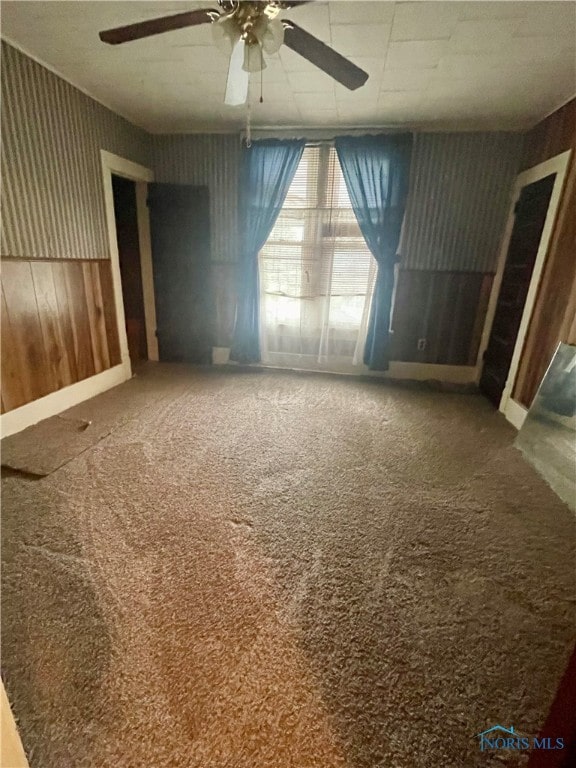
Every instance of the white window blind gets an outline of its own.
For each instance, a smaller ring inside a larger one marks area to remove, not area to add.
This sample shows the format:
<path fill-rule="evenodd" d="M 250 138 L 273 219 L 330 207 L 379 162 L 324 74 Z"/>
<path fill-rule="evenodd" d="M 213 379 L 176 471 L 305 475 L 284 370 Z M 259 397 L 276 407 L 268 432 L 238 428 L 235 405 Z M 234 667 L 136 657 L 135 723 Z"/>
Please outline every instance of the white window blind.
<path fill-rule="evenodd" d="M 370 304 L 376 271 L 375 261 L 365 243 L 352 209 L 335 149 L 328 145 L 306 147 L 276 224 L 260 255 L 262 353 L 264 361 L 272 364 L 340 370 L 352 367 L 361 361 Z"/>

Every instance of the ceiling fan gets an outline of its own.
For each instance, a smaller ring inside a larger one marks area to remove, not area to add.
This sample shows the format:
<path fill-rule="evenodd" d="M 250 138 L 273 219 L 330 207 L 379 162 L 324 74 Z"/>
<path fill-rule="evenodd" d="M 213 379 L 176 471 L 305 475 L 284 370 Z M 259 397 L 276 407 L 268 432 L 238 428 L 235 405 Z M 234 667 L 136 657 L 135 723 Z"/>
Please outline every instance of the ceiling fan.
<path fill-rule="evenodd" d="M 103 42 L 114 45 L 132 41 L 174 30 L 208 23 L 212 24 L 213 37 L 216 44 L 230 53 L 230 58 L 225 103 L 231 105 L 243 104 L 247 101 L 250 72 L 260 71 L 266 67 L 264 53 L 271 54 L 277 52 L 283 43 L 350 90 L 354 90 L 362 86 L 368 78 L 368 74 L 326 44 L 291 21 L 277 17 L 281 11 L 305 4 L 304 0 L 218 0 L 219 9 L 206 9 L 194 10 L 149 20 L 100 32 L 99 37 Z"/>

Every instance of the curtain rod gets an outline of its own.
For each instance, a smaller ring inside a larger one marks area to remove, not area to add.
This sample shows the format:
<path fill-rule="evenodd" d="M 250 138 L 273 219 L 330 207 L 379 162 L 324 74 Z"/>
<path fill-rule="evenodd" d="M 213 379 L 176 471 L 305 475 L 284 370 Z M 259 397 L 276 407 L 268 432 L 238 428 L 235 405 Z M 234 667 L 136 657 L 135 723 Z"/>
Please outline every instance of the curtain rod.
<path fill-rule="evenodd" d="M 410 132 L 404 129 L 398 129 L 392 130 L 380 127 L 378 128 L 358 128 L 354 129 L 342 127 L 342 128 L 315 129 L 297 128 L 251 128 L 251 135 L 252 139 L 277 138 L 296 138 L 303 139 L 310 143 L 317 141 L 321 142 L 332 141 L 338 136 L 359 135 L 376 135 L 384 133 L 389 134 L 394 134 Z M 240 140 L 243 141 L 246 137 L 246 131 L 240 131 Z"/>

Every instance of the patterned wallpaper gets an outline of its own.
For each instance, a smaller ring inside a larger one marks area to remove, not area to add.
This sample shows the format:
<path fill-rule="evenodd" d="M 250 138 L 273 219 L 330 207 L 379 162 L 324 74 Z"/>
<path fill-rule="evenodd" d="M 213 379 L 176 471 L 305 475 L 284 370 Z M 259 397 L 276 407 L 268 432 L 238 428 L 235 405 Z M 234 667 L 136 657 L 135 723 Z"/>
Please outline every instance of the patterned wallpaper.
<path fill-rule="evenodd" d="M 158 135 L 153 137 L 153 163 L 156 181 L 168 183 L 183 183 L 209 186 L 210 192 L 212 260 L 216 262 L 233 262 L 237 260 L 238 233 L 238 186 L 241 155 L 240 136 L 231 134 L 193 134 L 189 135 Z"/>
<path fill-rule="evenodd" d="M 516 133 L 424 133 L 415 135 L 412 161 L 411 186 L 407 205 L 401 265 L 406 269 L 412 269 L 489 272 L 495 271 L 499 246 L 508 210 L 513 183 L 518 172 L 523 144 L 523 135 Z"/>
<path fill-rule="evenodd" d="M 4 42 L 2 46 L 2 254 L 30 258 L 106 258 L 108 254 L 99 152 L 100 147 L 153 168 L 158 182 L 208 185 L 211 199 L 212 261 L 232 264 L 238 257 L 238 180 L 241 156 L 240 137 L 232 134 L 151 135 L 135 127 Z M 523 135 L 512 133 L 422 133 L 415 136 L 411 187 L 406 216 L 402 266 L 407 269 L 493 272 L 514 176 L 518 173 Z"/>
<path fill-rule="evenodd" d="M 422 133 L 415 135 L 412 168 L 412 180 L 407 209 L 402 264 L 405 269 L 494 272 L 500 239 L 505 222 L 513 180 L 518 172 L 523 136 L 516 133 L 464 133 L 444 134 Z M 153 162 L 158 182 L 205 184 L 210 187 L 212 227 L 213 260 L 228 262 L 237 259 L 237 195 L 241 145 L 237 135 L 204 135 L 153 136 Z"/>
<path fill-rule="evenodd" d="M 2 189 L 1 193 L 2 223 L 1 254 L 7 256 L 29 258 L 108 258 L 108 250 L 100 158 L 102 148 L 149 167 L 151 137 L 144 131 L 135 127 L 9 45 L 2 41 L 2 94 L 1 127 L 2 151 L 1 159 Z"/>

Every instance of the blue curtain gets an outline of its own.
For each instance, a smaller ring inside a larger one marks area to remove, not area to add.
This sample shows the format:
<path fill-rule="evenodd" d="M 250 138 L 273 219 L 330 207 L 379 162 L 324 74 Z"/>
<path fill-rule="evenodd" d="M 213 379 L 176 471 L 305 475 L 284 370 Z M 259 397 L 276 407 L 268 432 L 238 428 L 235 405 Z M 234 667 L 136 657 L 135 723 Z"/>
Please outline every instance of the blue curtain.
<path fill-rule="evenodd" d="M 259 317 L 259 287 L 258 254 L 268 238 L 278 217 L 301 158 L 304 147 L 304 140 L 260 140 L 244 150 L 240 195 L 240 214 L 242 224 L 238 304 L 233 342 L 229 359 L 243 363 L 259 362 L 260 358 Z"/>
<path fill-rule="evenodd" d="M 394 269 L 408 190 L 412 141 L 412 134 L 337 137 L 335 143 L 338 156 L 354 212 L 366 242 L 377 262 L 378 269 L 371 309 L 363 362 L 372 370 L 387 370 L 389 359 L 389 339 L 391 304 L 394 284 Z"/>

